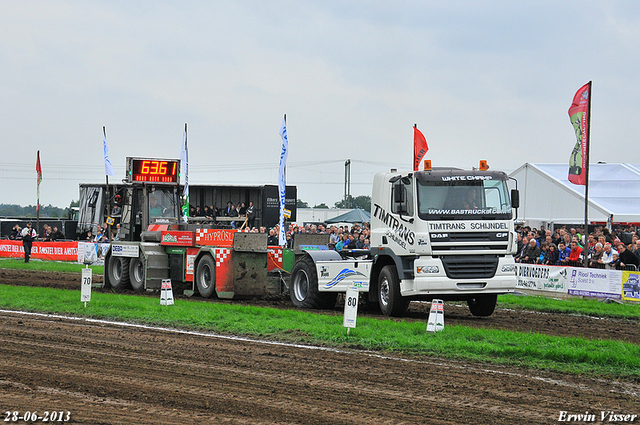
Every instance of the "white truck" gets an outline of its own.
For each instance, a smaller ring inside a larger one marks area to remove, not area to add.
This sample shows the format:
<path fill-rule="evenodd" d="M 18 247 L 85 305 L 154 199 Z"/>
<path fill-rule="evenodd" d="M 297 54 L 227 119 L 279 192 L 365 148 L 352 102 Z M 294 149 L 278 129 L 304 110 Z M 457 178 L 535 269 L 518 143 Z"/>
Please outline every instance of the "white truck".
<path fill-rule="evenodd" d="M 512 190 L 510 195 L 507 183 L 509 178 L 504 172 L 483 169 L 465 170 L 454 168 L 434 168 L 430 170 L 420 171 L 378 173 L 374 178 L 372 198 L 370 249 L 340 251 L 325 250 L 307 251 L 298 258 L 292 270 L 289 289 L 291 301 L 295 306 L 305 308 L 320 308 L 334 304 L 338 295 L 353 286 L 368 294 L 368 302 L 378 304 L 382 313 L 388 316 L 400 316 L 405 312 L 411 300 L 430 300 L 435 299 L 466 301 L 472 314 L 476 316 L 490 316 L 494 311 L 498 294 L 512 293 L 516 286 L 515 266 L 513 256 L 517 248 L 517 240 L 514 226 L 513 209 L 518 209 L 519 197 L 517 189 Z"/>

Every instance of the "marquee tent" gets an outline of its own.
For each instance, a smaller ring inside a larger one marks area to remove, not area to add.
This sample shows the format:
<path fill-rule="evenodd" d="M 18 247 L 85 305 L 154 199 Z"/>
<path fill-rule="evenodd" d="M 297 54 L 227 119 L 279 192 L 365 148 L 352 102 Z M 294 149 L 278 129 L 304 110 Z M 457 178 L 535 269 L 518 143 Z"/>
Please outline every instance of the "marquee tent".
<path fill-rule="evenodd" d="M 371 214 L 367 211 L 360 209 L 355 209 L 346 213 L 327 220 L 326 219 L 326 223 L 362 223 L 371 221 Z"/>
<path fill-rule="evenodd" d="M 520 193 L 520 206 L 517 217 L 531 223 L 548 223 L 579 224 L 584 222 L 584 202 L 585 186 L 575 185 L 568 181 L 568 164 L 534 164 L 526 163 L 509 175 L 517 180 Z M 613 164 L 597 163 L 589 166 L 589 197 L 588 220 L 592 223 L 640 223 L 640 164 L 618 163 Z"/>

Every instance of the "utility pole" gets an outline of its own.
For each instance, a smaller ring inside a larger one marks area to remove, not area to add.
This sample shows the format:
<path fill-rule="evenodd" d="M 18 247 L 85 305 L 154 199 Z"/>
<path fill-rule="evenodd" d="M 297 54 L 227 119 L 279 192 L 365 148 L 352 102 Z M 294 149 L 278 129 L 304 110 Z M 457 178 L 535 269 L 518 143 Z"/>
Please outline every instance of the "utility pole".
<path fill-rule="evenodd" d="M 345 204 L 346 208 L 350 208 L 351 206 L 351 202 L 350 187 L 351 183 L 350 172 L 350 159 L 345 160 L 345 187 L 344 192 Z"/>

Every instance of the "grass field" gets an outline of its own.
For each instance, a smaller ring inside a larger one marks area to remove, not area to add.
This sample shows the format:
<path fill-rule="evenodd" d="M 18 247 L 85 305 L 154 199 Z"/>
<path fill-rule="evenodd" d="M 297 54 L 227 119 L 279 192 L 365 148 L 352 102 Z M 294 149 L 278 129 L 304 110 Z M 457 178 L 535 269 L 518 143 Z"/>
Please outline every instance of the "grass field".
<path fill-rule="evenodd" d="M 160 306 L 158 298 L 151 297 L 94 292 L 87 306 L 80 302 L 80 291 L 45 288 L 0 285 L 0 308 L 33 311 L 127 321 L 180 328 L 186 328 L 292 342 L 431 356 L 580 374 L 621 378 L 636 381 L 640 380 L 640 346 L 626 342 L 550 336 L 541 334 L 450 325 L 443 331 L 433 334 L 426 333 L 425 323 L 412 321 L 388 320 L 360 317 L 355 328 L 348 335 L 340 316 L 317 314 L 312 312 L 203 302 L 195 300 L 177 300 L 173 306 Z M 531 309 L 589 315 L 638 318 L 640 308 L 636 305 L 597 302 L 593 300 L 558 300 L 508 295 L 499 297 L 499 306 L 520 309 Z M 79 271 L 85 266 L 42 262 L 42 270 Z M 12 264 L 2 260 L 0 267 Z"/>
<path fill-rule="evenodd" d="M 196 329 L 226 334 L 242 335 L 259 338 L 320 345 L 432 356 L 573 373 L 640 380 L 640 346 L 617 341 L 565 338 L 532 333 L 472 328 L 463 326 L 448 325 L 443 332 L 428 335 L 423 322 L 373 319 L 365 317 L 358 318 L 357 326 L 348 333 L 342 325 L 342 316 L 316 314 L 305 311 L 201 302 L 189 300 L 177 300 L 173 306 L 160 306 L 158 298 L 94 292 L 86 308 L 80 301 L 80 291 L 0 285 L 0 308 L 33 311 L 127 321 L 180 328 Z"/>

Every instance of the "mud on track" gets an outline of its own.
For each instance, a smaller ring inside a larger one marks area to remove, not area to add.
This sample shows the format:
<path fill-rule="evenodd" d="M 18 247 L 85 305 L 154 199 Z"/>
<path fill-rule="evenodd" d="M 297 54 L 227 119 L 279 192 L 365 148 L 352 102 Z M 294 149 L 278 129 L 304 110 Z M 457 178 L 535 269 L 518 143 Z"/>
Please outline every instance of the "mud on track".
<path fill-rule="evenodd" d="M 640 385 L 582 378 L 573 376 L 417 357 L 401 359 L 353 351 L 333 351 L 190 334 L 50 316 L 0 312 L 0 411 L 71 411 L 71 423 L 103 424 L 280 423 L 318 424 L 394 424 L 398 423 L 461 424 L 556 424 L 561 410 L 577 415 L 588 411 L 599 416 L 601 410 L 640 414 Z M 568 328 L 562 314 L 540 319 L 531 313 L 502 310 L 487 319 L 472 319 L 465 309 L 448 305 L 445 321 L 492 327 L 522 321 L 524 328 L 546 322 L 545 333 L 555 327 Z M 637 341 L 637 329 L 619 335 L 620 339 Z M 0 283 L 9 283 L 12 273 L 0 269 Z M 409 320 L 424 320 L 419 304 Z M 72 280 L 79 289 L 79 277 L 71 276 Z M 592 321 L 582 327 L 588 334 Z M 625 323 L 627 328 L 637 328 L 638 324 Z M 44 281 L 33 274 L 29 280 Z M 593 319 L 594 324 L 608 321 Z"/>

